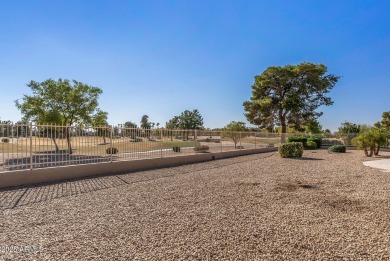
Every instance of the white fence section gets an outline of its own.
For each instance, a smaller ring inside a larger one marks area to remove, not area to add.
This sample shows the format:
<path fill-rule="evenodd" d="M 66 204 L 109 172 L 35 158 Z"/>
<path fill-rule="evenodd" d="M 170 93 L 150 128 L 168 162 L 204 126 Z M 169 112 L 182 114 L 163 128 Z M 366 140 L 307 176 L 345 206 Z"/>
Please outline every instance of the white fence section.
<path fill-rule="evenodd" d="M 172 157 L 184 155 L 191 155 L 208 152 L 222 152 L 236 150 L 254 149 L 264 147 L 277 146 L 281 141 L 281 134 L 258 132 L 239 132 L 192 130 L 149 129 L 131 128 L 125 128 L 120 125 L 115 127 L 111 126 L 95 127 L 77 126 L 40 125 L 30 124 L 0 124 L 0 171 L 7 171 L 93 163 L 104 162 L 136 160 L 150 158 Z"/>

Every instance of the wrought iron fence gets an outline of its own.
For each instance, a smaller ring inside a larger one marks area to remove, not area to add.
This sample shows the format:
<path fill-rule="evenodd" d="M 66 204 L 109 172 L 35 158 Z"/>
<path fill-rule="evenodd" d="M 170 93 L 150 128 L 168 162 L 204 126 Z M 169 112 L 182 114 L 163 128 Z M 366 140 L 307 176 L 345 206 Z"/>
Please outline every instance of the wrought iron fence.
<path fill-rule="evenodd" d="M 92 163 L 133 160 L 152 158 L 171 157 L 208 152 L 219 152 L 275 146 L 281 142 L 281 134 L 259 132 L 235 132 L 223 131 L 152 129 L 126 128 L 122 125 L 97 127 L 81 126 L 38 125 L 32 124 L 0 124 L 0 171 L 41 168 Z"/>
<path fill-rule="evenodd" d="M 127 128 L 122 125 L 97 127 L 83 126 L 69 126 L 22 124 L 0 124 L 0 172 L 21 169 L 29 169 L 82 164 L 117 161 L 136 160 L 150 158 L 173 157 L 208 152 L 222 152 L 236 150 L 252 149 L 273 146 L 285 141 L 292 136 L 321 136 L 323 145 L 332 145 L 337 144 L 352 145 L 352 140 L 359 134 L 332 134 L 310 135 L 299 133 L 292 133 L 282 134 L 262 132 L 243 132 L 196 130 Z M 384 147 L 389 148 L 389 141 Z"/>

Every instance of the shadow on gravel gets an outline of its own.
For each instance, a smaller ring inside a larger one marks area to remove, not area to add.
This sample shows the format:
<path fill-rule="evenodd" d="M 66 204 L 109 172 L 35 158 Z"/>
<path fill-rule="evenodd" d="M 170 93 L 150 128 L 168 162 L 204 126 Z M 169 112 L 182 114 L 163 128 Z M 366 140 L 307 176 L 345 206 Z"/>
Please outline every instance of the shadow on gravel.
<path fill-rule="evenodd" d="M 29 169 L 32 161 L 33 168 L 38 168 L 60 166 L 72 165 L 79 164 L 96 163 L 101 162 L 109 162 L 112 158 L 109 156 L 97 156 L 68 154 L 48 153 L 41 152 L 41 153 L 33 155 L 30 159 L 30 157 L 17 158 L 7 159 L 3 164 L 8 171 L 14 170 Z M 113 159 L 117 159 L 116 155 Z"/>
<path fill-rule="evenodd" d="M 111 175 L 113 176 L 108 176 L 87 178 L 67 181 L 26 186 L 15 187 L 0 189 L 0 209 L 12 209 L 16 207 L 41 202 L 48 201 L 54 199 L 86 193 L 114 187 L 124 185 L 129 183 L 118 175 Z"/>

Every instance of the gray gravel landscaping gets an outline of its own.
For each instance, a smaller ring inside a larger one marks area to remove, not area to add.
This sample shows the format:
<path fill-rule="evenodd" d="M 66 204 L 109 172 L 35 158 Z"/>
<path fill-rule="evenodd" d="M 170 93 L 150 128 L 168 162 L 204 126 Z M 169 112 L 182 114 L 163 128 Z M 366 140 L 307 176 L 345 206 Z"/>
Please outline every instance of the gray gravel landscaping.
<path fill-rule="evenodd" d="M 302 159 L 282 159 L 275 153 L 266 153 L 183 166 L 40 186 L 0 190 L 0 210 L 2 215 L 0 223 L 0 260 L 187 260 L 390 260 L 390 174 L 362 165 L 367 159 L 362 152 L 348 151 L 344 154 L 330 154 L 325 150 L 305 151 Z M 390 158 L 390 152 L 383 152 L 376 159 Z"/>

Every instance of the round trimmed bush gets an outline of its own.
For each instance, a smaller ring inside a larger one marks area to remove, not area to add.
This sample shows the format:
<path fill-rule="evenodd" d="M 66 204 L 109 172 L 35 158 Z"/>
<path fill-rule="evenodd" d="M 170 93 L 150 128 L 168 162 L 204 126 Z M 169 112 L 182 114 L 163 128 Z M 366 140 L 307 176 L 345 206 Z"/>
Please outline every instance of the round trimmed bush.
<path fill-rule="evenodd" d="M 197 152 L 207 152 L 209 150 L 209 146 L 205 145 L 198 145 L 194 147 L 194 150 Z"/>
<path fill-rule="evenodd" d="M 180 152 L 180 147 L 178 146 L 174 146 L 173 149 L 174 152 Z"/>
<path fill-rule="evenodd" d="M 0 140 L 4 143 L 9 143 L 10 141 L 10 139 L 8 138 L 3 138 Z"/>
<path fill-rule="evenodd" d="M 322 138 L 320 137 L 315 137 L 313 136 L 309 138 L 308 137 L 307 141 L 312 141 L 316 143 L 317 144 L 317 148 L 320 148 L 322 145 Z"/>
<path fill-rule="evenodd" d="M 288 142 L 290 143 L 281 144 L 278 149 L 278 151 L 279 155 L 283 158 L 298 158 L 302 157 L 303 153 L 303 144 L 300 142 Z"/>
<path fill-rule="evenodd" d="M 328 149 L 329 154 L 330 153 L 334 152 L 339 153 L 345 153 L 346 151 L 346 146 L 342 145 L 332 145 L 334 146 L 330 146 Z"/>
<path fill-rule="evenodd" d="M 306 143 L 306 144 L 305 148 L 308 149 L 313 150 L 311 149 L 316 149 L 317 147 L 317 143 L 313 141 L 309 141 L 309 139 Z"/>
<path fill-rule="evenodd" d="M 116 148 L 114 147 L 110 148 L 107 148 L 106 151 L 107 154 L 116 154 L 120 151 Z"/>

